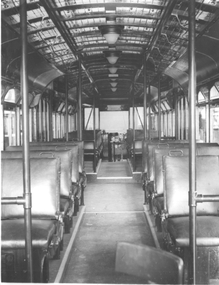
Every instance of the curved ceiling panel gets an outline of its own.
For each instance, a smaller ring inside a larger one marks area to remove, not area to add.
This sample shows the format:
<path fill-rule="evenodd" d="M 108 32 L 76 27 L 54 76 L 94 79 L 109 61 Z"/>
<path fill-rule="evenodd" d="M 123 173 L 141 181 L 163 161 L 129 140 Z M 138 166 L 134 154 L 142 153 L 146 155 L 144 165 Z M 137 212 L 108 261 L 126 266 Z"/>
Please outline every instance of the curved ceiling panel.
<path fill-rule="evenodd" d="M 27 68 L 28 70 L 29 88 L 33 90 L 41 90 L 45 88 L 49 83 L 58 77 L 65 75 L 62 71 L 50 63 L 41 55 L 37 52 L 28 44 L 28 55 L 27 62 L 28 64 Z M 9 30 L 5 24 L 3 30 L 2 53 L 2 75 L 9 78 L 15 84 L 20 82 L 21 55 L 21 43 L 19 35 L 14 32 L 10 29 Z"/>
<path fill-rule="evenodd" d="M 198 84 L 200 84 L 215 77 L 218 77 L 219 73 L 219 32 L 218 34 L 219 28 L 219 20 L 217 20 L 206 32 L 205 34 L 197 38 L 196 43 L 196 58 L 197 80 Z M 171 77 L 175 80 L 181 85 L 184 90 L 188 89 L 189 80 L 188 59 L 188 52 L 185 52 L 177 61 L 169 66 L 164 72 L 167 75 Z"/>
<path fill-rule="evenodd" d="M 28 77 L 31 82 L 32 82 L 33 86 L 33 88 L 41 89 L 46 87 L 49 83 L 58 77 L 62 76 L 65 74 L 63 72 L 50 64 L 43 59 L 41 55 L 36 54 L 32 54 L 28 56 Z"/>
<path fill-rule="evenodd" d="M 157 86 L 158 77 L 161 76 L 161 90 L 165 91 L 172 87 L 172 77 L 186 89 L 188 85 L 188 62 L 187 58 L 188 38 L 188 6 L 189 0 L 140 0 L 136 1 L 116 0 L 27 0 L 28 36 L 31 68 L 29 69 L 33 87 L 41 88 L 54 78 L 64 74 L 68 79 L 68 88 L 76 90 L 79 72 L 78 64 L 79 58 L 82 66 L 82 89 L 87 101 L 91 101 L 95 95 L 97 104 L 104 102 L 114 105 L 125 101 L 125 104 L 130 104 L 130 96 L 134 95 L 137 102 L 142 99 L 144 78 L 143 73 L 143 68 L 146 61 L 151 63 L 151 66 L 146 65 L 146 71 L 147 83 Z M 196 26 L 197 48 L 197 75 L 200 83 L 208 77 L 215 76 L 218 72 L 218 35 L 219 1 L 205 0 L 196 0 Z M 2 66 L 3 70 L 2 74 L 8 78 L 19 77 L 19 66 L 15 65 L 20 61 L 15 58 L 20 56 L 20 48 L 15 45 L 9 45 L 10 53 L 4 46 L 7 41 L 16 41 L 20 36 L 19 0 L 5 0 L 1 2 L 3 27 L 7 30 L 2 32 L 3 54 L 12 55 Z M 16 72 L 9 72 L 8 64 L 14 67 Z M 47 64 L 43 64 L 43 61 L 37 60 L 42 56 Z M 157 99 L 156 94 L 152 95 L 153 100 Z M 117 69 L 114 74 L 111 68 Z M 116 83 L 116 87 L 112 87 L 112 83 Z M 60 85 L 64 82 L 60 78 Z"/>

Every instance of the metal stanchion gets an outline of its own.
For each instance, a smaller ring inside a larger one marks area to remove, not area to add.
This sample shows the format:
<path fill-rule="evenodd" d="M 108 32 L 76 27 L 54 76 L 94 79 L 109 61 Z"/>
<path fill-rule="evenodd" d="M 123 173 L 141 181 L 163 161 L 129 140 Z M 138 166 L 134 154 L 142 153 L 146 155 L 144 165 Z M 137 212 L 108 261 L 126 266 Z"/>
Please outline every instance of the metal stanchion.
<path fill-rule="evenodd" d="M 22 113 L 23 135 L 23 173 L 24 195 L 24 201 L 25 199 L 24 207 L 25 229 L 25 239 L 26 251 L 27 265 L 28 281 L 31 282 L 33 281 L 33 274 L 32 251 L 32 237 L 31 230 L 32 226 L 31 213 L 31 202 L 30 175 L 30 170 L 29 147 L 29 102 L 27 68 L 27 13 L 26 0 L 20 0 L 20 5 L 21 37 L 21 44 L 22 48 L 21 61 L 21 83 L 22 105 Z"/>

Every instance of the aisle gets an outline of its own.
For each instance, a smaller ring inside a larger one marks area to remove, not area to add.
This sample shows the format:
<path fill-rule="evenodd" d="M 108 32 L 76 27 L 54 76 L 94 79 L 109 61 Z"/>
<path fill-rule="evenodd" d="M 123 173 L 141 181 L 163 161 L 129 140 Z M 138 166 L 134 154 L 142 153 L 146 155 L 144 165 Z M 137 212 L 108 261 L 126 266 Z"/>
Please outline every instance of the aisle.
<path fill-rule="evenodd" d="M 113 177 L 130 177 L 128 178 L 132 177 L 132 175 L 131 170 L 127 161 L 128 160 L 124 160 L 124 161 L 111 162 L 103 161 L 101 163 L 97 176 L 98 177 L 104 178 L 105 176 L 106 178 Z"/>
<path fill-rule="evenodd" d="M 145 244 L 154 246 L 153 240 L 143 210 L 143 192 L 140 184 L 134 183 L 119 183 L 102 184 L 97 182 L 87 186 L 85 193 L 86 210 L 78 233 L 74 244 L 63 281 L 65 283 L 105 283 L 142 284 L 144 281 L 138 278 L 115 272 L 115 258 L 117 242 L 122 241 Z"/>

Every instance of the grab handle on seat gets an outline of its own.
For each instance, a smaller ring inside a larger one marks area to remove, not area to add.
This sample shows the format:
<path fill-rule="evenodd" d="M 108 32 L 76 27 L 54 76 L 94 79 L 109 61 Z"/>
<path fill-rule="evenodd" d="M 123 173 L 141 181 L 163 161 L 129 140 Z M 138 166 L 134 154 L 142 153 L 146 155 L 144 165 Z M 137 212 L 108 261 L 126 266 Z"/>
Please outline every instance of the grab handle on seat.
<path fill-rule="evenodd" d="M 169 148 L 169 144 L 165 143 L 159 143 L 158 146 L 158 148 L 162 147 L 166 147 Z"/>
<path fill-rule="evenodd" d="M 52 158 L 56 158 L 55 157 L 54 153 L 50 152 L 41 152 L 39 155 L 39 156 L 44 155 L 51 155 Z"/>
<path fill-rule="evenodd" d="M 183 151 L 179 149 L 178 150 L 176 149 L 174 150 L 170 150 L 168 154 L 168 155 L 172 157 L 177 156 L 175 157 L 182 156 L 183 156 Z"/>

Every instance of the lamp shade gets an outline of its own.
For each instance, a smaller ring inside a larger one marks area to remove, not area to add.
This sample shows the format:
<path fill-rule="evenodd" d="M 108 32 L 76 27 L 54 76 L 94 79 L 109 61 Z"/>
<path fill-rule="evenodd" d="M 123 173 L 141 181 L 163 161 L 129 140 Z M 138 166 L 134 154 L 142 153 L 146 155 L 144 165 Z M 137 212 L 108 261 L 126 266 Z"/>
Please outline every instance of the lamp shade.
<path fill-rule="evenodd" d="M 117 41 L 120 35 L 118 33 L 114 32 L 110 32 L 110 33 L 103 34 L 104 37 L 109 45 L 115 44 Z"/>
<path fill-rule="evenodd" d="M 118 88 L 111 88 L 111 89 L 114 93 L 117 89 Z"/>
<path fill-rule="evenodd" d="M 123 28 L 123 26 L 117 25 L 103 25 L 105 26 L 100 26 L 99 28 L 101 32 L 102 36 L 104 36 L 104 37 L 109 45 L 112 45 L 116 43 L 120 35 Z"/>
<path fill-rule="evenodd" d="M 110 67 L 109 69 L 110 73 L 115 74 L 117 72 L 118 68 L 114 67 Z"/>
<path fill-rule="evenodd" d="M 110 64 L 115 64 L 118 60 L 122 52 L 122 51 L 115 50 L 115 49 L 116 48 L 104 51 L 103 52 L 105 56 Z"/>
<path fill-rule="evenodd" d="M 117 86 L 117 82 L 112 82 L 110 83 L 112 87 L 116 87 Z"/>
<path fill-rule="evenodd" d="M 111 64 L 115 64 L 117 61 L 119 57 L 114 55 L 113 55 L 106 57 L 109 63 Z"/>

